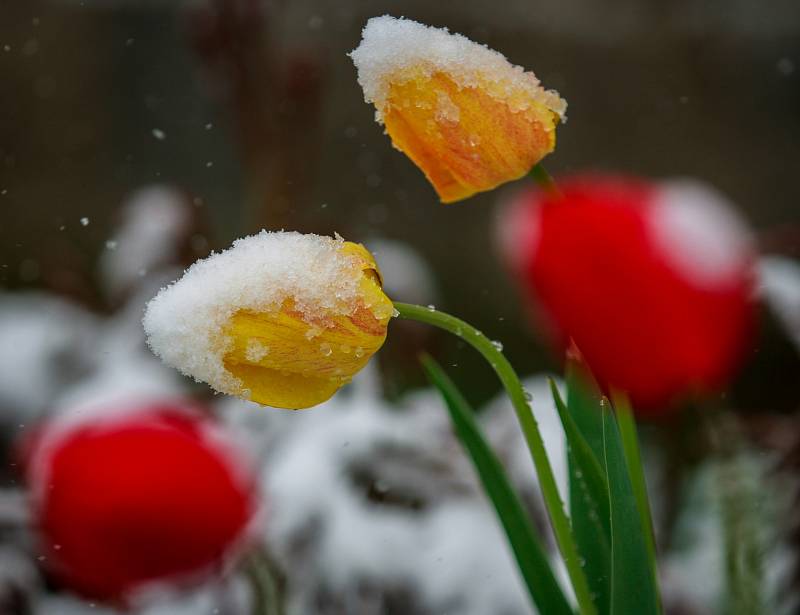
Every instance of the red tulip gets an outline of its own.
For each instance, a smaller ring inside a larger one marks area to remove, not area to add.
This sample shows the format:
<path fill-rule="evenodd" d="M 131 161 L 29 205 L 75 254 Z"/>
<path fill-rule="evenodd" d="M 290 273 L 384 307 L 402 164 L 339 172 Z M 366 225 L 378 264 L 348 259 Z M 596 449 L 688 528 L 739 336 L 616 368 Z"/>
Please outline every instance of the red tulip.
<path fill-rule="evenodd" d="M 32 493 L 33 516 L 39 528 L 44 558 L 56 577 L 66 585 L 88 597 L 123 602 L 136 592 L 157 583 L 170 584 L 200 577 L 213 570 L 242 543 L 257 506 L 253 477 L 213 422 L 185 404 L 164 403 L 92 420 L 57 422 L 47 425 L 31 453 L 28 475 Z"/>
<path fill-rule="evenodd" d="M 571 178 L 559 184 L 562 196 L 531 190 L 519 195 L 502 220 L 501 232 L 505 251 L 526 292 L 534 296 L 550 332 L 562 348 L 572 339 L 601 383 L 626 391 L 637 408 L 649 414 L 661 412 L 678 398 L 722 387 L 734 372 L 747 346 L 753 318 L 753 249 L 748 232 L 720 195 L 697 181 L 681 180 L 656 184 L 625 177 L 584 176 Z"/>

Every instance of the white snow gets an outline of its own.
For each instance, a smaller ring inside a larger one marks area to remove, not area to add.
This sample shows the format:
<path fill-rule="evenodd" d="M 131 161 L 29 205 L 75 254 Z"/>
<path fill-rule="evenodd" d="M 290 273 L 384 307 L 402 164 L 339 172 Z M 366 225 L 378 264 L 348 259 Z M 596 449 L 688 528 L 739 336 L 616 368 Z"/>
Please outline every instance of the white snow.
<path fill-rule="evenodd" d="M 699 287 L 715 289 L 739 282 L 746 271 L 754 253 L 753 242 L 745 222 L 738 216 L 730 202 L 722 195 L 708 185 L 689 179 L 677 179 L 662 183 L 659 187 L 647 220 L 655 243 L 674 268 Z"/>
<path fill-rule="evenodd" d="M 381 592 L 400 587 L 407 588 L 423 612 L 457 612 L 461 615 L 482 615 L 490 612 L 519 614 L 532 612 L 528 598 L 496 514 L 481 491 L 471 464 L 453 435 L 448 416 L 437 393 L 428 389 L 410 396 L 395 408 L 383 400 L 375 388 L 374 367 L 369 364 L 346 390 L 325 403 L 321 412 L 295 414 L 258 412 L 250 402 L 221 397 L 219 414 L 234 429 L 261 446 L 265 490 L 268 495 L 267 543 L 294 578 L 303 580 L 290 586 L 289 612 L 316 613 L 321 590 L 343 604 L 356 603 L 365 584 Z M 368 496 L 369 483 L 382 493 L 419 500 L 423 504 L 416 509 L 397 503 L 377 503 Z M 378 614 L 382 598 L 378 592 L 374 609 L 366 607 L 358 612 Z M 522 440 L 511 440 L 503 444 L 520 445 Z M 528 459 L 528 485 L 533 472 Z"/>
<path fill-rule="evenodd" d="M 358 264 L 355 257 L 342 252 L 343 239 L 291 232 L 263 232 L 235 241 L 232 248 L 194 263 L 178 281 L 162 290 L 147 306 L 143 322 L 150 348 L 166 363 L 224 393 L 243 395 L 241 382 L 225 369 L 223 359 L 232 342 L 222 332 L 228 320 L 236 311 L 278 312 L 285 300 L 294 300 L 294 306 L 309 322 L 351 313 L 357 304 L 359 277 L 353 273 Z"/>
<path fill-rule="evenodd" d="M 149 592 L 144 597 L 134 596 L 133 608 L 115 608 L 108 605 L 92 603 L 67 594 L 43 594 L 36 598 L 32 612 L 36 615 L 123 615 L 132 611 L 140 615 L 225 615 L 250 613 L 252 609 L 251 589 L 244 577 L 234 577 L 209 583 L 190 591 L 185 588 L 157 588 Z"/>
<path fill-rule="evenodd" d="M 47 412 L 62 389 L 80 380 L 94 366 L 93 345 L 97 322 L 95 318 L 81 308 L 55 296 L 41 293 L 0 293 L 0 405 L 3 409 L 0 423 L 33 421 Z"/>
<path fill-rule="evenodd" d="M 408 19 L 385 15 L 369 19 L 363 30 L 361 43 L 350 55 L 358 71 L 358 80 L 363 89 L 366 101 L 376 104 L 378 122 L 382 120 L 382 112 L 389 103 L 389 87 L 392 82 L 400 82 L 411 77 L 414 70 L 423 70 L 425 74 L 445 73 L 462 88 L 475 87 L 481 84 L 491 84 L 490 94 L 506 98 L 512 94 L 523 93 L 557 113 L 561 119 L 565 119 L 566 103 L 555 91 L 544 89 L 534 74 L 510 63 L 503 55 L 485 46 L 474 42 L 459 34 L 451 33 L 445 28 L 430 27 Z M 439 109 L 457 122 L 458 114 L 446 113 L 453 108 L 445 102 Z"/>
<path fill-rule="evenodd" d="M 759 277 L 760 293 L 784 327 L 795 345 L 800 349 L 800 263 L 787 258 L 776 256 L 769 256 L 760 258 L 759 265 Z"/>
<path fill-rule="evenodd" d="M 191 220 L 186 196 L 179 190 L 169 185 L 153 184 L 133 192 L 124 204 L 120 228 L 106 243 L 108 250 L 103 253 L 100 265 L 103 282 L 112 297 L 117 298 L 124 292 L 139 284 L 142 271 L 149 272 L 177 262 L 179 258 L 178 250 L 179 240 L 190 230 Z"/>

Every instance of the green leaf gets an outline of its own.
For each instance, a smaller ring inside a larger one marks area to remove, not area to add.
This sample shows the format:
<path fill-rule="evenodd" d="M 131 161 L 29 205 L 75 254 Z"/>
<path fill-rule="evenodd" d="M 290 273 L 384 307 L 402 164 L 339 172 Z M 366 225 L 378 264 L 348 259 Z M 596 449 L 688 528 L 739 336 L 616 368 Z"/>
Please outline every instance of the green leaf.
<path fill-rule="evenodd" d="M 568 404 L 566 409 L 555 387 L 553 394 L 568 441 L 569 493 L 572 526 L 578 548 L 585 563 L 584 568 L 598 614 L 607 615 L 610 611 L 611 549 L 610 511 L 603 448 L 601 395 L 588 370 L 574 359 L 567 363 L 566 379 Z"/>
<path fill-rule="evenodd" d="M 611 518 L 612 557 L 611 580 L 611 615 L 659 615 L 660 603 L 650 554 L 646 542 L 645 532 L 650 530 L 643 527 L 626 460 L 620 433 L 613 413 L 606 402 L 602 415 L 606 473 L 608 481 Z"/>
<path fill-rule="evenodd" d="M 647 491 L 643 465 L 641 457 L 635 421 L 629 399 L 624 393 L 613 391 L 612 396 L 625 457 L 642 526 L 645 530 L 645 539 L 651 561 L 651 566 L 655 574 L 656 568 L 656 551 L 653 521 Z"/>
<path fill-rule="evenodd" d="M 566 370 L 567 405 L 576 424 L 584 438 L 592 449 L 597 459 L 602 462 L 604 456 L 602 410 L 601 406 L 602 394 L 592 374 L 579 358 L 572 356 L 568 359 Z"/>
<path fill-rule="evenodd" d="M 555 404 L 564 429 L 568 445 L 569 454 L 576 471 L 575 476 L 577 485 L 580 489 L 580 496 L 577 500 L 583 510 L 591 515 L 607 546 L 610 535 L 608 522 L 600 521 L 609 519 L 608 485 L 606 480 L 604 467 L 578 428 L 576 423 L 562 399 L 554 381 L 550 378 L 550 385 Z"/>
<path fill-rule="evenodd" d="M 574 615 L 572 610 L 555 578 L 546 553 L 534 530 L 530 519 L 513 489 L 499 460 L 484 438 L 474 418 L 474 413 L 456 386 L 432 358 L 424 355 L 421 360 L 428 377 L 441 394 L 449 411 L 456 433 L 467 452 L 477 472 L 485 490 L 496 510 L 532 599 L 540 613 L 551 615 Z"/>

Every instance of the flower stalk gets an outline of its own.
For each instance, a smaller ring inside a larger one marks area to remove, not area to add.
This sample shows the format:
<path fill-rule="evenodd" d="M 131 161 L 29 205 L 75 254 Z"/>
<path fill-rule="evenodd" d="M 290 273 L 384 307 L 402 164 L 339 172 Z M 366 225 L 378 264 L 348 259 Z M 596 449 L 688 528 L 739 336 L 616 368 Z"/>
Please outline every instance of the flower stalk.
<path fill-rule="evenodd" d="M 559 493 L 538 425 L 528 401 L 528 396 L 512 366 L 496 345 L 479 330 L 460 319 L 432 308 L 396 302 L 394 306 L 401 317 L 431 325 L 449 332 L 461 338 L 480 352 L 496 373 L 510 398 L 532 458 L 539 481 L 543 497 L 560 552 L 562 556 L 582 615 L 595 615 L 596 611 L 571 529 L 571 525 Z"/>
<path fill-rule="evenodd" d="M 281 593 L 274 569 L 270 558 L 262 546 L 253 550 L 245 562 L 244 569 L 249 580 L 253 594 L 252 615 L 284 615 L 284 611 Z"/>
<path fill-rule="evenodd" d="M 557 198 L 561 198 L 562 194 L 554 179 L 541 163 L 539 163 L 532 168 L 529 175 L 534 182 L 543 190 L 553 197 Z"/>

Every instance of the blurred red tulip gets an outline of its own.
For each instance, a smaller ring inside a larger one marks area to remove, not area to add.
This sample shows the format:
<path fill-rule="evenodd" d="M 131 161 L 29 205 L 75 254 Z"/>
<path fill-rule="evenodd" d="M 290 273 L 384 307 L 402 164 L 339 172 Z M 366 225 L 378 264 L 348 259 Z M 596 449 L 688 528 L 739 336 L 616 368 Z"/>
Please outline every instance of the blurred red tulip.
<path fill-rule="evenodd" d="M 66 585 L 85 596 L 110 601 L 125 601 L 138 591 L 157 583 L 170 584 L 192 580 L 212 571 L 240 546 L 257 507 L 253 477 L 213 422 L 185 404 L 164 403 L 92 420 L 56 421 L 46 426 L 34 445 L 28 467 L 34 519 L 38 526 L 44 558 L 56 577 Z"/>
<path fill-rule="evenodd" d="M 650 415 L 665 411 L 671 402 L 695 393 L 722 388 L 737 366 L 749 341 L 753 315 L 753 274 L 754 252 L 748 232 L 721 195 L 699 182 L 680 180 L 655 184 L 631 178 L 608 176 L 578 176 L 559 183 L 562 196 L 531 190 L 519 195 L 501 220 L 502 247 L 527 293 L 536 299 L 547 327 L 562 348 L 572 339 L 599 380 L 607 387 L 616 387 L 629 393 L 636 408 Z"/>

